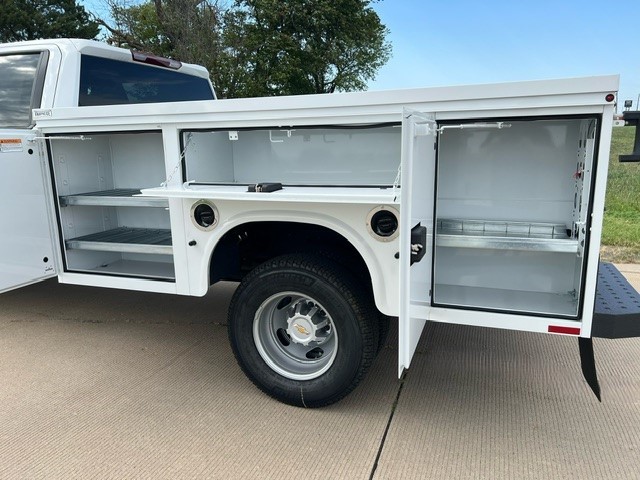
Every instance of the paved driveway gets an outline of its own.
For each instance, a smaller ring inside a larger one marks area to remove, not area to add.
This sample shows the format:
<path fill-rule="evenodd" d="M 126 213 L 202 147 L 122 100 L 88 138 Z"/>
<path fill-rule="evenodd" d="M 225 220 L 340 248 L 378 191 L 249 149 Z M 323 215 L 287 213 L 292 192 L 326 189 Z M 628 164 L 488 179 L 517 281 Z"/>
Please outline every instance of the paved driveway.
<path fill-rule="evenodd" d="M 0 296 L 0 478 L 358 478 L 621 478 L 640 478 L 640 340 L 595 340 L 596 357 L 603 391 L 603 404 L 598 403 L 581 378 L 576 338 L 441 325 L 428 325 L 410 370 L 402 382 L 396 379 L 395 331 L 363 384 L 341 403 L 317 411 L 285 406 L 262 394 L 240 373 L 226 339 L 225 314 L 234 285 L 217 285 L 202 299 L 60 285 L 50 281 Z M 633 266 L 627 276 L 633 280 Z"/>

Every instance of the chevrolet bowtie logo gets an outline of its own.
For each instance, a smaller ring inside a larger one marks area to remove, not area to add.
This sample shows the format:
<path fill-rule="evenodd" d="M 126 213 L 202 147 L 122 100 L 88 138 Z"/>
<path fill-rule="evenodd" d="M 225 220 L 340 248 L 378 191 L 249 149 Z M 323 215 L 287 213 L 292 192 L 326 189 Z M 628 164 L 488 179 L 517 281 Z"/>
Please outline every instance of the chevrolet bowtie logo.
<path fill-rule="evenodd" d="M 310 335 L 310 333 L 307 329 L 300 325 L 294 322 L 293 327 L 296 328 L 299 333 L 305 335 Z"/>

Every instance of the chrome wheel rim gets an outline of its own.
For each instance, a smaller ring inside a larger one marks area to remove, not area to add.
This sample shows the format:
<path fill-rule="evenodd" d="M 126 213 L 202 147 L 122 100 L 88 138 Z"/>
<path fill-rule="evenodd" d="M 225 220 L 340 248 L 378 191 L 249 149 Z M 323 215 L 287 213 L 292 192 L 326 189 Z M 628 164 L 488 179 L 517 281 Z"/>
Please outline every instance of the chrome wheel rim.
<path fill-rule="evenodd" d="M 262 302 L 255 315 L 253 325 L 253 338 L 258 352 L 267 365 L 278 374 L 293 380 L 310 380 L 322 375 L 333 365 L 338 349 L 338 336 L 333 320 L 324 307 L 312 297 L 298 292 L 283 292 L 271 296 Z"/>

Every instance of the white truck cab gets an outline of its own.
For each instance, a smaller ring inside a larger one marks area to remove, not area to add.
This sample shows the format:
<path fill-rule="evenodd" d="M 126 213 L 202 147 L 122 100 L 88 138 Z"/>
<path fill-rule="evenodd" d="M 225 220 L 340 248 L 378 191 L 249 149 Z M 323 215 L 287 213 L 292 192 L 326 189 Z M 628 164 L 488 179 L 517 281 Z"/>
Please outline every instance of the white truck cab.
<path fill-rule="evenodd" d="M 49 191 L 49 175 L 42 160 L 46 153 L 45 144 L 39 139 L 32 110 L 36 107 L 48 112 L 51 108 L 216 99 L 206 69 L 200 66 L 183 64 L 154 56 L 137 54 L 94 41 L 71 39 L 57 39 L 0 44 L 0 153 L 2 173 L 0 188 L 9 202 L 1 202 L 0 211 L 3 232 L 0 236 L 1 261 L 0 291 L 28 284 L 57 274 L 60 265 L 51 240 L 56 224 L 47 220 L 51 215 Z"/>
<path fill-rule="evenodd" d="M 409 366 L 426 321 L 578 336 L 585 377 L 599 397 L 591 339 L 595 332 L 608 338 L 640 335 L 638 294 L 629 286 L 621 310 L 603 297 L 601 281 L 624 281 L 612 266 L 598 263 L 613 112 L 618 82 L 617 76 L 394 91 L 208 101 L 157 96 L 163 87 L 137 78 L 127 82 L 115 67 L 100 68 L 92 80 L 81 70 L 111 60 L 139 66 L 131 53 L 89 42 L 33 43 L 20 52 L 40 52 L 31 62 L 30 108 L 21 110 L 23 124 L 0 129 L 1 216 L 0 291 L 56 276 L 63 283 L 201 296 L 220 279 L 240 282 L 229 310 L 229 336 L 239 365 L 258 387 L 279 400 L 298 406 L 321 406 L 340 400 L 360 382 L 381 346 L 394 316 L 399 323 L 399 375 Z M 202 68 L 182 66 L 191 78 L 167 79 L 172 95 L 185 86 L 176 82 L 205 80 L 188 91 L 214 96 Z M 143 66 L 154 72 L 175 73 L 176 63 L 146 58 L 166 66 Z M 12 103 L 0 97 L 0 109 Z"/>

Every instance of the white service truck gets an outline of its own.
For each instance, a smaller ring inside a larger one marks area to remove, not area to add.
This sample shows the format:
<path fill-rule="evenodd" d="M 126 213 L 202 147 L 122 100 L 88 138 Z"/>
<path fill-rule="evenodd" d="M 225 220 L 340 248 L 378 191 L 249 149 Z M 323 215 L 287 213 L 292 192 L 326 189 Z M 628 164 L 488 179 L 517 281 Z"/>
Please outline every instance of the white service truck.
<path fill-rule="evenodd" d="M 390 321 L 399 322 L 398 373 L 408 368 L 426 321 L 577 336 L 585 378 L 599 397 L 591 337 L 640 336 L 640 302 L 638 294 L 610 264 L 598 264 L 611 133 L 618 76 L 610 76 L 486 85 L 290 97 L 215 100 L 205 69 L 81 40 L 50 40 L 0 46 L 0 290 L 8 290 L 56 276 L 61 283 L 200 296 L 218 281 L 239 281 L 228 312 L 229 338 L 240 367 L 261 390 L 286 403 L 309 407 L 327 405 L 344 397 L 360 382 L 386 338 Z"/>

